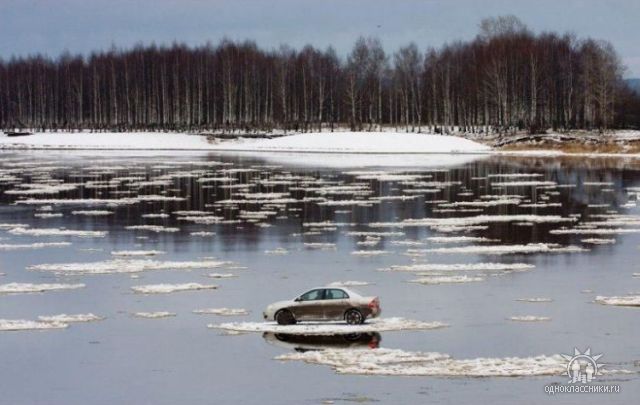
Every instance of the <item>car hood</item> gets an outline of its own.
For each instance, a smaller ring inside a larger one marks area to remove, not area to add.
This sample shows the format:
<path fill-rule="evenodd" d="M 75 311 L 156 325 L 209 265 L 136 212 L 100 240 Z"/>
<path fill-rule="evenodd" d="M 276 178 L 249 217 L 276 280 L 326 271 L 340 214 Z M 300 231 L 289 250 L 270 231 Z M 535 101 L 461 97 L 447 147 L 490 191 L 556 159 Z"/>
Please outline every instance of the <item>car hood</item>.
<path fill-rule="evenodd" d="M 290 306 L 295 302 L 292 300 L 282 300 L 284 301 L 279 301 L 271 304 L 267 306 L 266 310 L 272 310 L 288 306 Z"/>

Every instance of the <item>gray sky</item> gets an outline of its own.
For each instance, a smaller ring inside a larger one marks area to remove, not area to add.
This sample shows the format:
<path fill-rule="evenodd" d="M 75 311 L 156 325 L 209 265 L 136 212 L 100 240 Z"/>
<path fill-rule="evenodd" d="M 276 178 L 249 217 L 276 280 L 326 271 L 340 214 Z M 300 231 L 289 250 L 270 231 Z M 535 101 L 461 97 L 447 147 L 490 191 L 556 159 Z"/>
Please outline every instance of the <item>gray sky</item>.
<path fill-rule="evenodd" d="M 475 36 L 479 21 L 484 17 L 508 14 L 515 14 L 535 31 L 573 32 L 580 37 L 588 36 L 613 42 L 628 69 L 626 77 L 640 77 L 640 41 L 637 34 L 640 17 L 640 0 L 632 0 L 343 0 L 40 0 L 0 0 L 0 58 L 41 52 L 55 57 L 65 50 L 75 53 L 107 48 L 114 44 L 119 47 L 127 47 L 138 42 L 170 43 L 175 40 L 193 45 L 202 44 L 209 40 L 215 43 L 224 36 L 233 39 L 253 39 L 261 46 L 269 48 L 286 43 L 298 48 L 308 43 L 322 47 L 332 44 L 341 55 L 345 54 L 359 35 L 379 37 L 389 52 L 413 40 L 423 49 L 459 39 L 470 39 Z"/>

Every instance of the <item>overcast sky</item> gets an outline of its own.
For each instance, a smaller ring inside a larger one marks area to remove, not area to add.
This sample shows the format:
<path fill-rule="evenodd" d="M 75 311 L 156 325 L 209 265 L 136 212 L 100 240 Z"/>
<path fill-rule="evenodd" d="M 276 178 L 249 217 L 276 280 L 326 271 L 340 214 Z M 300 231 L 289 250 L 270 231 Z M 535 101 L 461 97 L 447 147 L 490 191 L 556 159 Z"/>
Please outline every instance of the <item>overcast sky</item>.
<path fill-rule="evenodd" d="M 626 77 L 640 77 L 640 40 L 638 34 L 640 19 L 640 0 L 385 0 L 82 0 L 0 0 L 0 58 L 41 52 L 55 57 L 65 50 L 84 53 L 112 46 L 127 47 L 138 42 L 170 43 L 176 41 L 199 45 L 209 41 L 216 42 L 223 37 L 240 40 L 251 39 L 268 49 L 284 42 L 298 48 L 308 43 L 322 47 L 332 45 L 343 56 L 359 35 L 379 37 L 389 52 L 413 40 L 421 47 L 438 46 L 448 41 L 474 38 L 479 22 L 484 17 L 508 14 L 516 15 L 535 31 L 573 32 L 580 37 L 588 36 L 613 42 L 628 69 Z"/>

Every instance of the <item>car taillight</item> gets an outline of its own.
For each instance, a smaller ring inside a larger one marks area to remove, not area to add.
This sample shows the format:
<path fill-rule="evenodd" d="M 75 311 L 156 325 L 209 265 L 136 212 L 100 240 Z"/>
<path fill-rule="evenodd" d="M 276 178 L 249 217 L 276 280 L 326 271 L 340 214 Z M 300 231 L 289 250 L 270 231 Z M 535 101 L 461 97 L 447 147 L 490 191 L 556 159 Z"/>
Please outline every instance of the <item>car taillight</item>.
<path fill-rule="evenodd" d="M 368 305 L 368 306 L 370 309 L 379 308 L 379 300 L 376 298 L 375 297 Z"/>

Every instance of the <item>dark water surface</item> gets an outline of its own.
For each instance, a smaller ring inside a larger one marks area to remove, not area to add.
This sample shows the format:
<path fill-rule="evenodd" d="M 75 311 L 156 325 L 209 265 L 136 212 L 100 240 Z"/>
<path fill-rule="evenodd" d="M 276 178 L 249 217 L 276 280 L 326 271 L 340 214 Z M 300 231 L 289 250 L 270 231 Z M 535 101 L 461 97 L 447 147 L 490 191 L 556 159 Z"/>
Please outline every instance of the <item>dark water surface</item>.
<path fill-rule="evenodd" d="M 34 320 L 43 315 L 92 313 L 107 318 L 101 322 L 78 323 L 61 330 L 0 332 L 0 404 L 218 403 L 320 403 L 324 401 L 379 401 L 383 403 L 466 403 L 480 399 L 495 403 L 634 403 L 640 390 L 638 374 L 604 376 L 604 382 L 621 385 L 621 394 L 546 396 L 546 384 L 567 382 L 563 376 L 497 378 L 365 376 L 336 374 L 327 366 L 275 361 L 274 357 L 306 343 L 274 343 L 257 333 L 230 335 L 205 327 L 208 323 L 260 321 L 263 308 L 271 302 L 291 298 L 305 289 L 335 281 L 355 280 L 372 283 L 358 289 L 381 298 L 383 315 L 448 323 L 448 329 L 380 333 L 380 347 L 414 351 L 446 353 L 459 360 L 492 357 L 551 355 L 591 347 L 609 367 L 636 371 L 640 355 L 640 308 L 595 304 L 595 296 L 639 295 L 638 232 L 613 235 L 550 234 L 550 230 L 602 220 L 601 214 L 640 215 L 635 191 L 628 188 L 640 186 L 640 164 L 633 161 L 594 159 L 481 158 L 468 162 L 395 168 L 350 168 L 294 165 L 260 158 L 196 154 L 157 157 L 111 155 L 91 156 L 86 153 L 24 152 L 0 154 L 0 224 L 25 224 L 32 228 L 108 231 L 105 237 L 34 236 L 10 233 L 11 225 L 0 229 L 1 244 L 70 241 L 71 246 L 0 251 L 0 283 L 85 283 L 86 288 L 33 294 L 0 295 L 0 319 Z M 26 269 L 37 264 L 99 262 L 112 259 L 111 250 L 161 250 L 167 253 L 150 259 L 161 261 L 195 261 L 211 257 L 234 264 L 213 269 L 157 270 L 132 274 L 68 275 Z M 406 282 L 417 277 L 409 272 L 376 271 L 394 266 L 414 263 L 528 263 L 536 266 L 531 271 L 484 275 L 485 281 L 456 284 L 424 285 Z M 466 217 L 480 215 L 575 215 L 577 223 L 489 223 L 487 229 L 444 234 L 428 227 L 374 228 L 368 224 L 426 218 Z M 406 250 L 506 244 L 546 243 L 587 248 L 585 252 L 515 255 L 441 254 L 430 252 L 411 257 Z M 476 208 L 477 212 L 442 212 L 432 201 L 488 201 L 485 195 L 513 195 L 553 206 L 521 207 L 515 204 Z M 22 199 L 105 199 L 135 197 L 140 194 L 182 197 L 184 201 L 140 202 L 124 205 L 14 204 Z M 148 284 L 190 282 L 219 284 L 220 289 L 148 295 L 135 294 L 129 287 Z M 72 190 L 49 194 L 6 194 L 25 183 L 56 182 L 83 184 Z M 220 200 L 238 199 L 241 192 L 286 194 L 297 202 L 219 205 Z M 355 170 L 418 174 L 428 185 L 394 180 L 358 179 Z M 414 194 L 417 198 L 341 206 L 319 205 L 317 197 L 333 200 L 363 199 Z M 178 219 L 175 210 L 208 211 L 221 218 L 215 224 L 198 224 Z M 426 237 L 464 235 L 497 239 L 500 243 L 432 243 Z M 328 183 L 346 185 L 361 184 L 366 193 L 321 195 L 308 188 L 324 188 Z M 346 234 L 354 231 L 403 232 L 405 236 L 383 237 L 377 246 L 358 246 L 365 237 Z M 192 314 L 196 308 L 245 308 L 249 316 L 227 317 Z M 532 180 L 553 182 L 571 187 L 510 186 L 496 188 L 494 183 Z M 170 311 L 177 316 L 163 319 L 142 319 L 131 315 L 142 311 Z M 124 228 L 144 224 L 180 228 L 177 232 L 154 232 Z M 545 322 L 513 322 L 510 316 L 533 315 L 552 318 Z M 76 210 L 111 210 L 112 216 L 72 215 Z M 241 211 L 274 211 L 253 223 Z M 351 254 L 358 250 L 385 250 L 387 254 L 365 257 Z M 615 239 L 613 244 L 597 245 L 581 242 L 586 238 Z M 540 174 L 531 178 L 486 177 L 491 174 Z M 313 249 L 303 243 L 334 243 L 336 249 Z M 550 303 L 528 303 L 515 300 L 533 297 L 552 298 Z M 235 278 L 212 279 L 205 276 L 210 273 L 235 273 Z M 209 177 L 232 177 L 232 182 L 198 182 Z M 424 241 L 420 247 L 392 243 L 405 240 Z M 62 217 L 36 218 L 35 213 L 63 213 Z M 302 224 L 324 221 L 336 224 L 313 228 Z M 168 218 L 144 218 L 144 214 L 167 213 Z M 288 250 L 285 256 L 264 253 L 279 248 Z M 246 184 L 249 188 L 222 188 L 223 184 Z M 112 178 L 138 177 L 106 185 Z M 154 179 L 157 183 L 134 185 L 129 183 Z M 216 233 L 208 237 L 190 234 L 203 231 Z"/>

